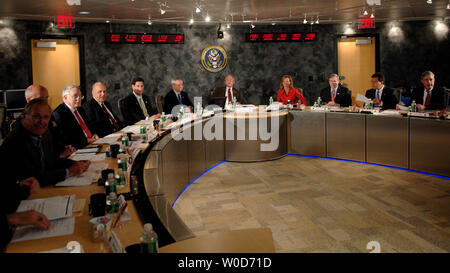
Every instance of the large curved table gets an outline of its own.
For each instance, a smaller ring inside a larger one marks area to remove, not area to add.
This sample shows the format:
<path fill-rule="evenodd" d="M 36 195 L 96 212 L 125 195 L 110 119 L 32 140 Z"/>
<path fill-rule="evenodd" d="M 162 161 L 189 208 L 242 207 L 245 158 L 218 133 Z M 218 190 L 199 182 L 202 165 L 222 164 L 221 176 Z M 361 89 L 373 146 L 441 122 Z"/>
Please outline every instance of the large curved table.
<path fill-rule="evenodd" d="M 334 158 L 385 165 L 450 177 L 450 165 L 447 160 L 450 153 L 449 137 L 450 133 L 450 120 L 445 120 L 398 116 L 373 115 L 358 113 L 291 110 L 271 113 L 217 114 L 211 117 L 191 121 L 175 126 L 179 129 L 175 134 L 169 130 L 162 133 L 154 140 L 136 157 L 130 174 L 138 177 L 140 194 L 134 197 L 131 207 L 132 216 L 139 215 L 130 223 L 124 224 L 119 234 L 124 246 L 137 242 L 143 223 L 151 222 L 159 236 L 161 250 L 183 252 L 182 246 L 196 238 L 194 234 L 184 223 L 173 208 L 176 201 L 190 183 L 207 170 L 224 161 L 234 161 L 245 162 L 277 159 L 288 154 Z M 279 133 L 279 146 L 274 151 L 264 152 L 258 150 L 261 144 L 271 140 L 251 136 L 248 130 L 262 119 L 269 128 L 273 118 L 279 119 L 276 127 Z M 13 243 L 7 248 L 9 252 L 34 251 L 40 249 L 31 242 Z M 275 251 L 270 236 L 263 232 L 266 243 L 257 248 L 241 249 L 241 251 Z M 90 246 L 88 240 L 84 237 L 88 236 L 87 224 L 83 224 L 83 230 L 76 232 L 75 238 Z M 194 136 L 198 132 L 210 131 L 216 138 L 189 138 L 185 136 Z M 235 248 L 221 249 L 219 245 L 216 249 L 209 248 L 205 251 L 240 251 Z M 239 138 L 237 128 L 245 128 L 244 140 Z M 227 127 L 234 129 L 231 139 L 226 136 Z M 91 194 L 100 191 L 93 185 L 87 192 Z M 88 248 L 88 252 L 98 252 L 98 247 Z M 50 191 L 62 193 L 62 188 Z M 186 247 L 187 253 L 196 249 Z M 55 238 L 51 238 L 46 241 L 59 241 Z M 220 124 L 224 125 L 224 130 L 220 131 Z M 125 235 L 125 230 L 132 231 Z M 77 189 L 83 195 L 82 189 Z M 193 245 L 203 245 L 197 242 Z M 175 244 L 181 247 L 171 247 Z"/>

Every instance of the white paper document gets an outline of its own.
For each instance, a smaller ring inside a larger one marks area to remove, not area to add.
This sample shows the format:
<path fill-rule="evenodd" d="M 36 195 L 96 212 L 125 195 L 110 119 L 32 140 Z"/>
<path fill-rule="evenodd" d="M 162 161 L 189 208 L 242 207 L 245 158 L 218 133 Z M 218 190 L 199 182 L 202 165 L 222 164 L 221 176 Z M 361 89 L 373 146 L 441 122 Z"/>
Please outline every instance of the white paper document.
<path fill-rule="evenodd" d="M 138 125 L 130 125 L 132 126 L 128 126 L 122 129 L 122 131 L 128 133 L 128 132 L 132 132 L 134 134 L 139 134 L 140 132 L 140 127 L 142 126 Z"/>
<path fill-rule="evenodd" d="M 69 196 L 58 196 L 49 198 L 26 200 L 22 200 L 18 207 L 17 212 L 22 212 L 30 210 L 34 210 L 39 212 L 45 215 L 49 220 L 53 220 L 72 216 L 74 205 L 75 195 L 71 195 Z"/>
<path fill-rule="evenodd" d="M 72 155 L 87 154 L 93 154 L 97 153 L 98 149 L 97 147 L 93 147 L 91 148 L 92 147 L 88 148 L 80 149 L 73 153 Z"/>
<path fill-rule="evenodd" d="M 41 229 L 37 227 L 32 226 L 28 226 L 18 227 L 15 231 L 11 242 L 17 242 L 29 240 L 39 239 L 60 236 L 73 234 L 75 227 L 75 217 L 70 217 L 68 218 L 63 218 L 51 221 L 50 223 L 51 227 L 47 230 Z"/>
<path fill-rule="evenodd" d="M 108 145 L 115 144 L 120 144 L 119 137 L 122 135 L 119 133 L 114 133 L 109 135 L 108 135 L 102 138 L 101 138 L 94 142 L 94 144 L 110 144 Z"/>
<path fill-rule="evenodd" d="M 72 155 L 72 160 L 79 161 L 85 160 L 96 161 L 102 161 L 106 159 L 106 153 L 93 154 L 91 153 L 87 153 L 85 154 L 77 154 L 73 156 Z"/>
<path fill-rule="evenodd" d="M 78 176 L 70 177 L 63 181 L 56 184 L 55 186 L 83 186 L 90 185 L 95 182 L 99 177 L 101 173 L 102 170 L 107 168 L 109 164 L 105 163 L 94 163 L 92 164 L 91 164 L 86 172 Z"/>
<path fill-rule="evenodd" d="M 371 100 L 363 95 L 362 95 L 358 93 L 356 97 L 356 101 L 362 102 L 365 103 L 369 103 Z"/>

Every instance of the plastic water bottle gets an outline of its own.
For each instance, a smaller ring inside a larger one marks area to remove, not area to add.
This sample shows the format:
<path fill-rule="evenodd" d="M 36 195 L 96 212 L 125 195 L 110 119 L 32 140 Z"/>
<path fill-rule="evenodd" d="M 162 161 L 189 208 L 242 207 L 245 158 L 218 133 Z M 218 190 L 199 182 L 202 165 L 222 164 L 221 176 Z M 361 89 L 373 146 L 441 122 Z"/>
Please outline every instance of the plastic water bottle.
<path fill-rule="evenodd" d="M 322 104 L 322 102 L 321 97 L 318 97 L 317 101 L 319 108 Z"/>
<path fill-rule="evenodd" d="M 117 162 L 118 166 L 118 169 L 120 169 L 124 171 L 127 171 L 127 163 L 126 159 L 123 159 L 119 158 Z"/>
<path fill-rule="evenodd" d="M 129 142 L 128 135 L 126 134 L 124 134 L 121 141 L 122 142 L 122 146 L 125 147 L 129 147 Z"/>
<path fill-rule="evenodd" d="M 106 213 L 109 214 L 114 214 L 119 212 L 119 202 L 118 202 L 116 193 L 112 192 L 107 196 L 106 205 Z"/>
<path fill-rule="evenodd" d="M 273 104 L 273 97 L 271 96 L 269 100 L 269 105 Z"/>
<path fill-rule="evenodd" d="M 411 104 L 412 112 L 417 112 L 417 106 L 415 100 L 413 100 Z"/>
<path fill-rule="evenodd" d="M 144 253 L 157 253 L 158 251 L 158 237 L 156 233 L 154 231 L 151 223 L 146 223 L 144 226 L 144 232 L 141 236 L 140 238 L 141 252 Z"/>
<path fill-rule="evenodd" d="M 116 176 L 116 180 L 117 186 L 123 188 L 126 184 L 125 173 L 122 169 L 118 169 L 118 174 Z"/>
<path fill-rule="evenodd" d="M 107 181 L 105 183 L 105 188 L 106 194 L 108 197 L 110 193 L 117 193 L 117 187 L 116 182 L 114 178 L 114 174 L 109 172 Z"/>
<path fill-rule="evenodd" d="M 147 139 L 147 130 L 146 126 L 142 126 L 141 125 L 140 130 L 141 139 L 144 143 Z"/>

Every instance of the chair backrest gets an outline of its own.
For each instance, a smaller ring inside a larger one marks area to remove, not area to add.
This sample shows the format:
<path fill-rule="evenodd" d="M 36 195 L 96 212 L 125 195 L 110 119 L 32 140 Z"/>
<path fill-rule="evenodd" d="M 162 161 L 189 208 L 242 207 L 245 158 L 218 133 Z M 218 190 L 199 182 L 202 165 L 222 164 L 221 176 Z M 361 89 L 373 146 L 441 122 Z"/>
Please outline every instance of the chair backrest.
<path fill-rule="evenodd" d="M 121 117 L 122 120 L 124 120 L 124 116 L 122 110 L 123 109 L 122 104 L 123 99 L 120 99 L 116 102 L 118 103 L 117 107 L 118 106 L 119 113 Z"/>
<path fill-rule="evenodd" d="M 155 96 L 155 100 L 158 113 L 162 113 L 164 108 L 164 104 L 165 94 L 158 94 Z"/>
<path fill-rule="evenodd" d="M 402 87 L 398 87 L 400 88 L 394 88 L 394 95 L 395 95 L 397 99 L 397 103 L 400 103 L 403 91 L 404 88 Z"/>
<path fill-rule="evenodd" d="M 6 104 L 2 103 L 0 103 L 0 138 L 3 138 L 5 134 L 4 128 L 6 117 L 6 113 L 7 107 L 6 109 Z"/>
<path fill-rule="evenodd" d="M 445 102 L 447 112 L 450 111 L 450 89 L 444 87 L 446 101 Z"/>

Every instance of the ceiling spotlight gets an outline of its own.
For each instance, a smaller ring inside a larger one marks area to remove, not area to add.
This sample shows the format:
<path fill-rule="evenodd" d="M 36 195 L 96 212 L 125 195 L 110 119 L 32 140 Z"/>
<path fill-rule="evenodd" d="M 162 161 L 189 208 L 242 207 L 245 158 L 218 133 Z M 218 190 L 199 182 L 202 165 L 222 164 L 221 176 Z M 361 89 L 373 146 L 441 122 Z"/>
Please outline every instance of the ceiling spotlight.
<path fill-rule="evenodd" d="M 196 13 L 200 13 L 201 11 L 200 7 L 196 7 L 195 11 Z"/>
<path fill-rule="evenodd" d="M 194 24 L 194 19 L 192 17 L 189 22 L 190 25 Z"/>
<path fill-rule="evenodd" d="M 161 15 L 164 15 L 166 11 L 161 8 L 160 13 L 161 11 Z"/>
<path fill-rule="evenodd" d="M 106 20 L 106 23 L 110 23 L 110 21 L 108 20 Z"/>
<path fill-rule="evenodd" d="M 251 24 L 251 27 L 252 29 L 256 27 L 255 26 L 254 24 Z"/>
<path fill-rule="evenodd" d="M 90 14 L 90 12 L 88 11 L 80 11 L 79 14 L 84 15 Z"/>
<path fill-rule="evenodd" d="M 228 29 L 230 29 L 231 25 L 229 24 L 227 24 L 226 27 Z"/>
<path fill-rule="evenodd" d="M 304 17 L 303 24 L 307 24 L 307 19 L 305 18 Z"/>
<path fill-rule="evenodd" d="M 375 16 L 373 12 L 372 13 L 370 17 L 371 18 L 375 18 Z"/>
<path fill-rule="evenodd" d="M 152 21 L 150 20 L 149 19 L 147 23 L 149 24 L 147 25 L 152 25 Z"/>
<path fill-rule="evenodd" d="M 447 4 L 447 10 L 450 10 L 450 4 Z"/>
<path fill-rule="evenodd" d="M 207 14 L 206 18 L 205 19 L 206 22 L 210 22 L 211 19 L 209 15 Z"/>
<path fill-rule="evenodd" d="M 317 15 L 317 18 L 315 22 L 317 24 L 319 24 L 319 17 Z"/>
<path fill-rule="evenodd" d="M 277 24 L 275 23 L 274 21 L 272 24 L 273 26 Z"/>
<path fill-rule="evenodd" d="M 427 0 L 426 3 L 428 4 L 432 4 L 432 0 Z"/>
<path fill-rule="evenodd" d="M 369 15 L 368 14 L 367 10 L 364 10 L 363 15 L 365 16 Z"/>

